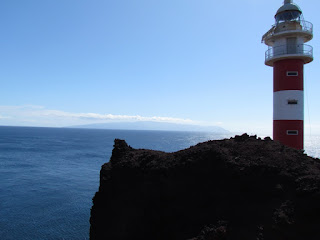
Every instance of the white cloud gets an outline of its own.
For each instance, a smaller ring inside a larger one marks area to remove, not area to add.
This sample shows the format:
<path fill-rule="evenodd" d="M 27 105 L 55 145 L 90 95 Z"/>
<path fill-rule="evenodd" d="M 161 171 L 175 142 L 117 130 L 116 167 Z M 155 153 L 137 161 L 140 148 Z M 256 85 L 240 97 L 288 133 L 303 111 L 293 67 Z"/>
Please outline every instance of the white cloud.
<path fill-rule="evenodd" d="M 27 123 L 32 123 L 33 126 L 67 126 L 80 124 L 99 123 L 107 122 L 128 121 L 147 121 L 162 122 L 186 124 L 198 124 L 194 120 L 178 118 L 156 116 L 148 117 L 137 115 L 118 115 L 110 114 L 88 113 L 78 113 L 66 112 L 58 110 L 47 109 L 43 106 L 25 105 L 23 106 L 0 106 L 0 120 L 9 120 L 7 121 L 1 121 L 0 124 L 13 125 L 23 125 Z M 4 114 L 9 117 L 2 117 L 3 113 Z"/>
<path fill-rule="evenodd" d="M 193 123 L 195 122 L 189 119 L 185 119 L 166 117 L 160 117 L 156 116 L 150 117 L 145 117 L 137 115 L 117 115 L 109 114 L 87 113 L 75 113 L 65 112 L 57 110 L 42 110 L 40 111 L 33 111 L 33 114 L 37 113 L 38 114 L 44 116 L 50 116 L 64 118 L 71 118 L 87 120 L 92 120 L 113 121 L 147 121 L 164 122 L 185 123 Z"/>

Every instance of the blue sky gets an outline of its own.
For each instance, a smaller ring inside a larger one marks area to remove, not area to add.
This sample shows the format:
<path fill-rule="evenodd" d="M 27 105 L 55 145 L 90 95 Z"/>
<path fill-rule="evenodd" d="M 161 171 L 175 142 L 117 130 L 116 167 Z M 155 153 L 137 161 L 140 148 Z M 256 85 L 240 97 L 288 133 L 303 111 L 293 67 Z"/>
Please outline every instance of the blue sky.
<path fill-rule="evenodd" d="M 274 22 L 274 14 L 282 4 L 283 0 L 242 0 L 217 1 L 209 0 L 38 0 L 1 0 L 0 5 L 0 27 L 1 31 L 0 50 L 0 125 L 39 126 L 64 126 L 111 121 L 137 121 L 144 120 L 176 122 L 220 126 L 231 131 L 264 134 L 272 134 L 272 68 L 264 66 L 264 54 L 268 47 L 261 43 L 261 38 Z M 313 0 L 309 1 L 295 0 L 303 11 L 305 20 L 314 23 L 314 39 L 308 43 L 314 47 L 314 62 L 305 66 L 305 126 L 307 132 L 320 133 L 319 89 L 319 50 L 320 18 L 318 17 L 319 1 Z"/>

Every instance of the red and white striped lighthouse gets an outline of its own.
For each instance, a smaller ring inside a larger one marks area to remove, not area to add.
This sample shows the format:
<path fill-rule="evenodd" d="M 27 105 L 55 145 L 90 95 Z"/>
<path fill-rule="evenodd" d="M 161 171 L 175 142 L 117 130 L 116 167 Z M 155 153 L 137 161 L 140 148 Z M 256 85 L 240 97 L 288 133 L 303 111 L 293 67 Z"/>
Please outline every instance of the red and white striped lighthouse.
<path fill-rule="evenodd" d="M 304 65 L 313 61 L 313 48 L 305 43 L 309 41 L 313 38 L 313 27 L 311 23 L 304 20 L 301 9 L 290 0 L 285 0 L 283 6 L 280 7 L 275 16 L 275 23 L 269 31 L 263 35 L 262 40 L 268 47 L 265 56 L 265 65 L 273 67 L 273 139 L 291 147 L 299 149 L 303 149 L 304 115 L 304 94 L 303 71 Z"/>

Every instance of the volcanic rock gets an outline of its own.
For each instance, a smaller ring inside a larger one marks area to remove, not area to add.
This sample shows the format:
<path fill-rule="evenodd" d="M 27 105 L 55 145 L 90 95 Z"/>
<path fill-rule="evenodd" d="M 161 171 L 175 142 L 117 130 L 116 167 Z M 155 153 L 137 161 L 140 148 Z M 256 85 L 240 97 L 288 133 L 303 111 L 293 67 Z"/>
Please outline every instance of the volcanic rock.
<path fill-rule="evenodd" d="M 245 134 L 230 139 L 210 141 L 198 144 L 187 149 L 172 153 L 141 149 L 133 149 L 123 140 L 116 139 L 110 161 L 102 166 L 100 174 L 100 187 L 93 199 L 90 222 L 90 239 L 125 240 L 218 240 L 226 239 L 251 240 L 320 239 L 320 160 L 305 155 L 303 151 L 290 148 L 268 138 L 262 139 Z"/>

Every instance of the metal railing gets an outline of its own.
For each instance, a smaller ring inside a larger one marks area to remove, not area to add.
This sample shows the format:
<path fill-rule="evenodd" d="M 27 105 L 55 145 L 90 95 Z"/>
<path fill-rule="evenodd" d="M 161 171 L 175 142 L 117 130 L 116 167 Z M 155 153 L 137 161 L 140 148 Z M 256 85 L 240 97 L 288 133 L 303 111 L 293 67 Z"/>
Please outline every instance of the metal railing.
<path fill-rule="evenodd" d="M 310 22 L 303 20 L 298 20 L 294 21 L 286 21 L 278 23 L 273 25 L 273 27 L 277 28 L 280 25 L 286 25 L 290 28 L 286 30 L 299 30 L 311 33 L 312 35 L 313 31 L 313 24 Z M 291 25 L 291 29 L 290 27 Z"/>
<path fill-rule="evenodd" d="M 298 45 L 283 45 L 276 47 L 272 47 L 268 49 L 265 53 L 265 60 L 267 61 L 273 58 L 280 57 L 284 55 L 301 55 L 311 57 L 313 57 L 313 47 L 309 45 L 304 44 L 300 44 Z"/>
<path fill-rule="evenodd" d="M 306 32 L 310 34 L 313 34 L 313 24 L 310 22 L 304 20 L 300 20 L 298 21 L 292 21 L 291 23 L 295 23 L 298 24 L 299 28 L 295 27 L 291 29 L 286 29 L 282 31 L 277 31 L 277 26 L 281 24 L 285 23 L 287 22 L 284 22 L 272 25 L 271 29 L 266 33 L 264 34 L 262 38 L 262 42 L 263 42 L 268 38 L 276 33 L 293 30 L 297 30 Z M 290 21 L 288 22 L 290 23 Z"/>
<path fill-rule="evenodd" d="M 302 30 L 308 32 L 312 34 L 313 32 L 313 24 L 310 22 L 302 20 L 300 20 L 300 25 L 302 26 Z"/>

